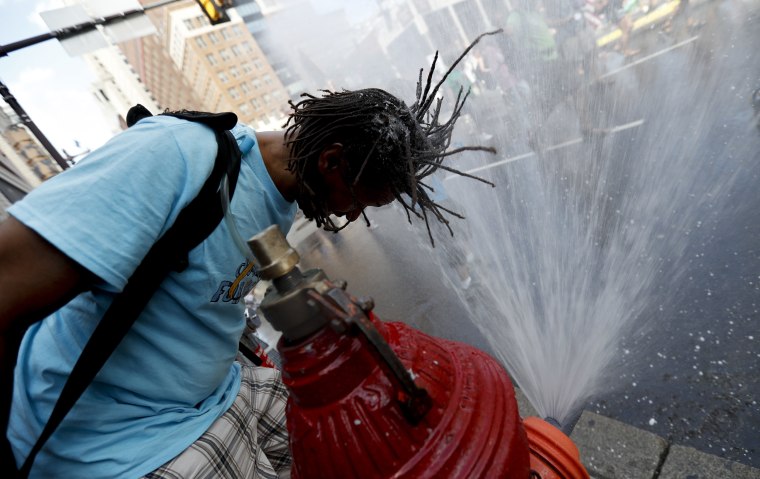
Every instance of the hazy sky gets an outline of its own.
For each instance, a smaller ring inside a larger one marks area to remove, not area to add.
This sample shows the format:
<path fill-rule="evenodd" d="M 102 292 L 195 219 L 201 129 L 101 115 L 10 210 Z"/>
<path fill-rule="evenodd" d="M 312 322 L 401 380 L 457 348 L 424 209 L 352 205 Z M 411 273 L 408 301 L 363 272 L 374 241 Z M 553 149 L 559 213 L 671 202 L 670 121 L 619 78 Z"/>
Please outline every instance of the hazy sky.
<path fill-rule="evenodd" d="M 314 5 L 319 9 L 329 10 L 342 8 L 346 11 L 347 15 L 350 19 L 358 20 L 367 17 L 378 10 L 376 0 L 311 0 Z"/>

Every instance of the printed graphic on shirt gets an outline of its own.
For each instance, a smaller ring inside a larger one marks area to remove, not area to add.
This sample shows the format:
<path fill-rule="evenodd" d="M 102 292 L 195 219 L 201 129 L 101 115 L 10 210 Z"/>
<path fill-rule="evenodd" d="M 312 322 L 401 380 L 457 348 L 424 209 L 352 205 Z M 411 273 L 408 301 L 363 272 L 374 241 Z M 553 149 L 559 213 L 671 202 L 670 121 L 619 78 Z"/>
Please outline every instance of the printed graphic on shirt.
<path fill-rule="evenodd" d="M 238 266 L 235 279 L 232 281 L 225 280 L 221 281 L 216 291 L 209 302 L 217 302 L 221 299 L 222 302 L 231 302 L 236 305 L 247 293 L 251 291 L 254 286 L 259 280 L 258 270 L 253 263 L 246 261 Z"/>

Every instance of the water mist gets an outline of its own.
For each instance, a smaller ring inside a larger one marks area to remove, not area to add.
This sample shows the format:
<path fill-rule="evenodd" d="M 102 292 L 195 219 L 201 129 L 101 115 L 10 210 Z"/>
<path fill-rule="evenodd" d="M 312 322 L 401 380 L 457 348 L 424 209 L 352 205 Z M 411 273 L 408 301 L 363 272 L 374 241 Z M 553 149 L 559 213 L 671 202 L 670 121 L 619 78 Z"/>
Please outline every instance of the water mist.
<path fill-rule="evenodd" d="M 714 154 L 702 155 L 706 133 L 717 127 L 711 112 L 718 108 L 719 97 L 705 99 L 700 92 L 719 90 L 721 68 L 701 63 L 693 44 L 690 51 L 669 60 L 685 63 L 656 67 L 650 74 L 667 76 L 670 68 L 692 70 L 700 79 L 679 93 L 678 108 L 650 116 L 658 95 L 673 95 L 672 91 L 642 91 L 636 70 L 617 71 L 614 82 L 599 80 L 576 101 L 562 101 L 543 115 L 529 111 L 522 126 L 508 115 L 515 113 L 514 105 L 475 95 L 471 101 L 472 125 L 461 141 L 483 140 L 492 142 L 502 153 L 498 158 L 470 157 L 469 170 L 498 184 L 494 190 L 451 175 L 442 182 L 452 204 L 468 218 L 456 229 L 453 241 L 441 240 L 436 254 L 471 313 L 474 321 L 540 415 L 568 422 L 592 397 L 611 387 L 618 387 L 621 368 L 636 368 L 635 357 L 623 357 L 621 342 L 645 335 L 660 318 L 650 312 L 659 285 L 667 284 L 671 298 L 678 294 L 686 264 L 685 251 L 705 218 L 718 216 L 731 208 L 731 189 L 746 165 L 736 158 L 752 159 L 752 144 L 745 143 L 741 135 L 725 132 L 723 145 L 709 145 Z M 603 134 L 582 138 L 579 122 L 578 105 L 596 113 L 593 126 Z M 541 117 L 542 145 L 527 145 L 525 124 Z M 450 272 L 461 268 L 467 254 L 473 286 L 464 289 L 459 283 L 463 275 Z M 623 61 L 613 53 L 605 57 L 607 71 L 614 71 Z M 675 135 L 675 125 L 691 125 L 687 133 Z M 492 109 L 505 111 L 495 123 Z M 696 105 L 688 98 L 701 97 Z"/>

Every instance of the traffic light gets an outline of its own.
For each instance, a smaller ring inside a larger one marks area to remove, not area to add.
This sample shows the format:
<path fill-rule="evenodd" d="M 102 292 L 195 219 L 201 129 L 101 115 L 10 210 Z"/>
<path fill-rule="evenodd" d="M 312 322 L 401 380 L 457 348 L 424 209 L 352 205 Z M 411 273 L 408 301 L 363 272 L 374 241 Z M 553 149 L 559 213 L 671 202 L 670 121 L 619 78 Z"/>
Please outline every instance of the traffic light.
<path fill-rule="evenodd" d="M 200 6 L 212 25 L 215 25 L 221 23 L 228 22 L 230 19 L 225 10 L 224 0 L 195 0 Z"/>

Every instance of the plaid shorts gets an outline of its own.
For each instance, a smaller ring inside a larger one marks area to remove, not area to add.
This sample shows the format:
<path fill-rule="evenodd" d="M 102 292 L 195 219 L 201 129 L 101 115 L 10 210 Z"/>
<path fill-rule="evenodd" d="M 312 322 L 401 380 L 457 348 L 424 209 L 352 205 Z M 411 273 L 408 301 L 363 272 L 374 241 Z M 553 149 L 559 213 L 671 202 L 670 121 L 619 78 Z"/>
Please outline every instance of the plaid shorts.
<path fill-rule="evenodd" d="M 146 475 L 143 479 L 236 478 L 280 479 L 290 477 L 291 456 L 288 446 L 288 436 L 285 419 L 285 409 L 287 398 L 287 391 L 280 378 L 280 373 L 277 369 L 253 367 L 242 365 L 241 370 L 241 388 L 233 404 L 228 411 L 215 421 L 202 436 L 179 455 L 158 469 Z"/>

